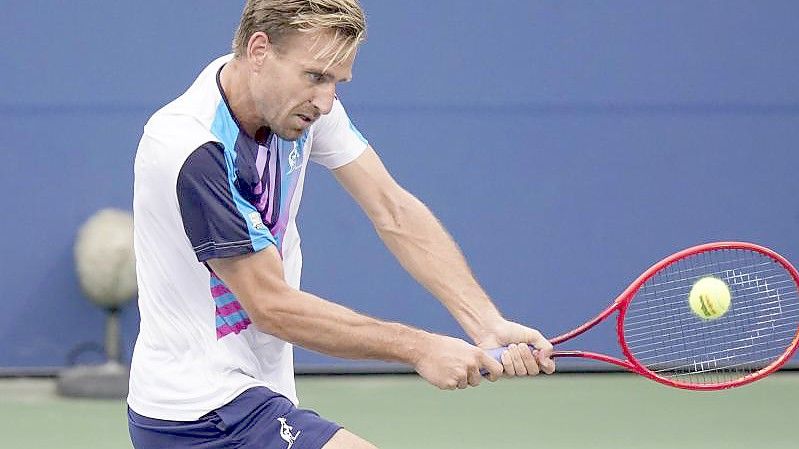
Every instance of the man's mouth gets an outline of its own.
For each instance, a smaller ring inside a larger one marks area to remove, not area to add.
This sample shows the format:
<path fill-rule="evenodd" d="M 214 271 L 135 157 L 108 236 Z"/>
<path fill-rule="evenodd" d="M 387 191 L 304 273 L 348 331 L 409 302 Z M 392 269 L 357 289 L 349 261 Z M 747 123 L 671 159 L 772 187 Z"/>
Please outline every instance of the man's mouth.
<path fill-rule="evenodd" d="M 317 117 L 304 114 L 297 114 L 300 119 L 307 124 L 313 123 L 316 119 Z"/>

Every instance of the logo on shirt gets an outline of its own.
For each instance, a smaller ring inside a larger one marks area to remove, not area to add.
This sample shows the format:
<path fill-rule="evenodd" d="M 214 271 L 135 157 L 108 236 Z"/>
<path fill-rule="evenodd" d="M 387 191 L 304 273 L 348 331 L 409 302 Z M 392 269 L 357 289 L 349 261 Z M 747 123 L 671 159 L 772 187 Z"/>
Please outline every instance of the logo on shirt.
<path fill-rule="evenodd" d="M 286 174 L 290 174 L 292 173 L 301 167 L 301 156 L 297 142 L 293 142 L 293 146 L 292 150 L 289 154 L 288 158 L 289 170 Z"/>
<path fill-rule="evenodd" d="M 281 423 L 280 437 L 289 444 L 286 449 L 291 449 L 291 448 L 298 437 L 301 431 L 297 430 L 296 434 L 292 434 L 293 428 L 292 426 L 288 425 L 285 418 L 275 418 Z"/>
<path fill-rule="evenodd" d="M 264 230 L 268 227 L 263 223 L 262 218 L 259 212 L 255 211 L 257 212 L 252 212 L 249 214 L 249 218 L 253 228 L 260 230 Z"/>

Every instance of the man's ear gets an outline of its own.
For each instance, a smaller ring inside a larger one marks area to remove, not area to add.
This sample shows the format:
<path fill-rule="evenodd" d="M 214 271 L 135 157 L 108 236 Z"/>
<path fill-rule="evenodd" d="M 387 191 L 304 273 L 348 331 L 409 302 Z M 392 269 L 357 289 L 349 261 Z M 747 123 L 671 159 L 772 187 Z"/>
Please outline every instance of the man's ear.
<path fill-rule="evenodd" d="M 249 39 L 247 47 L 247 58 L 256 68 L 260 68 L 268 57 L 274 52 L 274 46 L 267 34 L 263 32 L 256 32 Z"/>

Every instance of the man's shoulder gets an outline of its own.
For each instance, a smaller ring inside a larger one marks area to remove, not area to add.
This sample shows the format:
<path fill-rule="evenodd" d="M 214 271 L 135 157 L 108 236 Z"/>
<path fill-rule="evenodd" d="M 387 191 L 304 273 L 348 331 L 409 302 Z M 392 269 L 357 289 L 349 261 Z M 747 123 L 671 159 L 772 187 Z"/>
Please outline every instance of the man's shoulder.
<path fill-rule="evenodd" d="M 218 138 L 211 132 L 210 125 L 212 118 L 205 117 L 201 111 L 192 111 L 173 107 L 171 103 L 155 113 L 147 122 L 137 150 L 136 165 L 141 166 L 140 170 L 146 169 L 162 173 L 171 173 L 170 178 L 176 177 L 178 172 L 192 153 L 207 143 L 212 142 L 218 142 Z"/>
<path fill-rule="evenodd" d="M 219 141 L 210 129 L 209 119 L 203 117 L 196 114 L 188 114 L 177 111 L 171 111 L 163 109 L 154 114 L 146 124 L 139 148 L 139 152 L 146 151 L 167 151 L 176 155 L 180 154 L 184 158 L 199 147 L 208 142 L 214 142 Z"/>
<path fill-rule="evenodd" d="M 176 151 L 186 156 L 204 143 L 218 140 L 210 130 L 218 109 L 223 100 L 216 83 L 216 74 L 221 66 L 230 59 L 230 54 L 214 61 L 204 68 L 189 88 L 181 95 L 158 110 L 150 117 L 145 126 L 139 151 L 145 151 L 154 146 L 160 150 Z"/>
<path fill-rule="evenodd" d="M 232 58 L 232 55 L 226 55 L 215 60 L 205 67 L 186 91 L 181 95 L 161 108 L 152 115 L 145 126 L 144 133 L 167 137 L 180 141 L 188 137 L 190 141 L 194 140 L 189 136 L 210 134 L 210 129 L 222 99 L 216 81 L 216 74 L 223 65 Z"/>

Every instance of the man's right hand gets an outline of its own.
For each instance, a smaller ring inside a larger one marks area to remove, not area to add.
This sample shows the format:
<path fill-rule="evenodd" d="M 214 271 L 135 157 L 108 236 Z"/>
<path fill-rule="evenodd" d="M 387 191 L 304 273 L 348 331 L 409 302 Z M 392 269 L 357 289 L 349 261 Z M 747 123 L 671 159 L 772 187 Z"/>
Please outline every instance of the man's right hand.
<path fill-rule="evenodd" d="M 456 388 L 463 389 L 469 386 L 478 386 L 483 377 L 480 373 L 481 368 L 488 372 L 486 377 L 493 382 L 501 376 L 503 371 L 503 366 L 483 350 L 460 339 L 432 334 L 428 334 L 420 347 L 420 354 L 414 365 L 415 370 L 426 380 L 440 389 L 452 390 Z"/>

